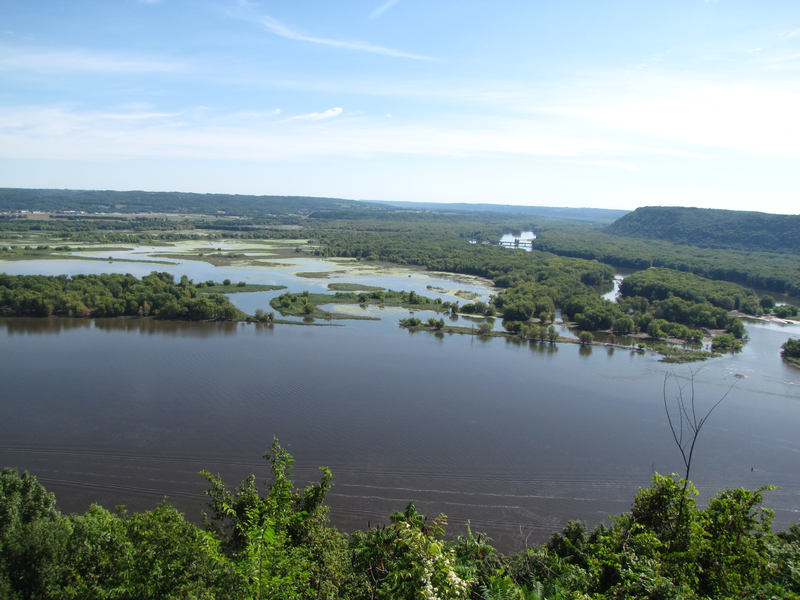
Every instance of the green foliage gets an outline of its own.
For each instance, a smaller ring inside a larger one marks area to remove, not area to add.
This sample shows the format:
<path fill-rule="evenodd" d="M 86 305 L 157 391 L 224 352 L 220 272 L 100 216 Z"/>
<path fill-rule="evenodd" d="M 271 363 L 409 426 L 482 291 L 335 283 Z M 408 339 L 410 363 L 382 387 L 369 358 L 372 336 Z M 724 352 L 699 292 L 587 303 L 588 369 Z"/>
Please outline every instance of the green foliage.
<path fill-rule="evenodd" d="M 560 228 L 541 232 L 534 242 L 534 248 L 563 256 L 597 260 L 620 268 L 647 269 L 651 267 L 663 267 L 691 273 L 711 279 L 731 282 L 800 297 L 800 273 L 796 269 L 797 257 L 792 255 L 738 250 L 702 248 L 691 246 L 683 246 L 662 240 L 627 237 L 600 232 L 588 227 L 566 229 Z"/>
<path fill-rule="evenodd" d="M 262 494 L 252 476 L 230 491 L 219 477 L 204 473 L 211 486 L 206 531 L 196 528 L 164 500 L 155 510 L 128 516 L 123 509 L 114 514 L 94 504 L 84 515 L 61 516 L 54 508 L 55 500 L 32 476 L 5 468 L 0 475 L 0 593 L 2 598 L 91 599 L 336 598 L 359 600 L 370 598 L 464 598 L 538 600 L 576 598 L 750 598 L 795 597 L 800 591 L 800 525 L 774 535 L 771 531 L 772 512 L 760 507 L 769 485 L 755 490 L 724 489 L 699 509 L 694 487 L 683 478 L 654 474 L 650 486 L 637 492 L 630 510 L 589 532 L 584 523 L 572 521 L 545 545 L 504 556 L 468 527 L 467 534 L 447 542 L 444 514 L 430 521 L 411 504 L 390 516 L 388 525 L 355 532 L 347 539 L 329 526 L 324 498 L 331 485 L 331 472 L 322 468 L 321 482 L 296 490 L 291 477 L 293 458 L 275 439 L 267 457 L 274 477 Z"/>
<path fill-rule="evenodd" d="M 256 309 L 254 313 L 254 317 L 255 321 L 262 323 L 273 323 L 275 318 L 274 312 L 267 313 L 262 309 Z"/>
<path fill-rule="evenodd" d="M 800 254 L 800 216 L 771 214 L 767 213 L 681 207 L 640 207 L 605 228 L 606 232 L 615 235 L 663 240 L 679 244 L 703 247 L 757 251 L 783 252 Z"/>
<path fill-rule="evenodd" d="M 378 290 L 356 294 L 352 292 L 343 292 L 339 291 L 332 294 L 311 293 L 306 290 L 301 293 L 285 293 L 270 300 L 270 305 L 284 315 L 314 315 L 319 316 L 317 306 L 321 304 L 348 304 L 397 306 L 438 311 L 442 307 L 441 303 L 412 292 L 385 290 Z"/>
<path fill-rule="evenodd" d="M 705 351 L 700 349 L 684 347 L 666 343 L 649 344 L 650 349 L 663 356 L 661 362 L 680 364 L 706 360 L 715 355 L 711 352 Z"/>
<path fill-rule="evenodd" d="M 788 361 L 800 365 L 800 339 L 796 339 L 790 338 L 781 346 L 782 350 L 782 357 Z"/>
<path fill-rule="evenodd" d="M 724 334 L 715 336 L 712 342 L 712 349 L 717 350 L 736 350 L 741 348 L 741 342 L 735 338 L 734 334 Z"/>
<path fill-rule="evenodd" d="M 400 319 L 399 324 L 403 327 L 416 327 L 422 324 L 422 320 L 418 318 L 414 317 L 410 317 L 408 318 Z"/>
<path fill-rule="evenodd" d="M 794 306 L 786 305 L 779 305 L 774 308 L 773 312 L 777 317 L 781 318 L 798 317 L 798 307 Z"/>
<path fill-rule="evenodd" d="M 219 564 L 231 567 L 242 579 L 251 598 L 289 598 L 332 597 L 345 574 L 346 545 L 343 537 L 328 526 L 328 510 L 324 503 L 325 496 L 332 484 L 332 475 L 329 469 L 321 468 L 321 481 L 298 491 L 291 482 L 293 457 L 274 438 L 271 450 L 264 455 L 270 461 L 273 480 L 267 487 L 266 495 L 261 495 L 252 475 L 231 493 L 219 477 L 203 472 L 211 487 L 209 491 L 211 516 L 206 516 L 205 553 Z"/>
<path fill-rule="evenodd" d="M 737 308 L 743 309 L 751 302 L 760 309 L 756 294 L 735 284 L 715 282 L 690 274 L 666 269 L 654 268 L 632 274 L 621 283 L 620 290 L 623 297 L 620 303 L 621 308 L 645 308 L 654 319 L 639 324 L 655 339 L 669 336 L 687 339 L 698 339 L 698 334 L 688 328 L 703 327 L 713 329 L 726 329 L 737 338 L 743 338 L 745 331 L 740 318 L 728 315 L 728 311 Z"/>
<path fill-rule="evenodd" d="M 620 293 L 624 296 L 630 297 L 641 296 L 651 301 L 662 301 L 674 297 L 696 303 L 707 303 L 725 310 L 732 310 L 739 307 L 744 299 L 750 297 L 758 300 L 754 292 L 736 284 L 725 282 L 713 281 L 693 274 L 665 268 L 651 268 L 633 274 L 625 278 L 620 285 Z"/>
<path fill-rule="evenodd" d="M 404 599 L 431 598 L 467 598 L 471 583 L 463 565 L 457 564 L 455 548 L 442 539 L 447 523 L 445 515 L 440 515 L 429 524 L 426 517 L 416 512 L 413 502 L 408 505 L 403 513 L 395 512 L 390 518 L 391 524 L 387 527 L 372 528 L 364 532 L 356 532 L 351 541 L 356 571 L 362 574 L 363 586 L 368 589 L 370 598 Z"/>
<path fill-rule="evenodd" d="M 492 279 L 497 286 L 506 288 L 495 297 L 492 303 L 478 302 L 454 309 L 455 311 L 486 315 L 501 314 L 505 320 L 525 322 L 533 318 L 548 319 L 553 311 L 570 297 L 581 294 L 596 296 L 595 290 L 586 284 L 613 280 L 614 269 L 596 262 L 559 257 L 539 252 L 515 252 L 494 246 L 471 244 L 461 237 L 456 237 L 443 225 L 438 227 L 417 227 L 410 231 L 398 232 L 376 231 L 353 233 L 342 231 L 319 233 L 321 248 L 316 251 L 318 255 L 364 258 L 393 262 L 404 265 L 419 265 L 431 270 L 469 274 Z"/>
<path fill-rule="evenodd" d="M 636 327 L 635 323 L 630 317 L 624 316 L 618 318 L 614 320 L 612 328 L 614 334 L 619 335 L 627 335 L 634 332 Z"/>
<path fill-rule="evenodd" d="M 4 519 L 0 542 L 0 590 L 5 598 L 174 598 L 212 598 L 219 594 L 235 593 L 238 589 L 233 572 L 221 569 L 205 558 L 201 550 L 203 535 L 194 525 L 185 521 L 182 514 L 164 502 L 154 511 L 134 515 L 128 518 L 112 514 L 97 506 L 92 506 L 86 514 L 64 517 L 54 510 L 54 499 L 27 472 L 21 476 L 11 469 L 4 469 L 0 479 L 0 505 Z"/>
<path fill-rule="evenodd" d="M 589 535 L 582 523 L 571 522 L 562 533 L 554 535 L 540 559 L 555 571 L 572 571 L 573 578 L 584 581 L 578 590 L 602 598 L 684 598 L 701 597 L 718 598 L 751 597 L 754 590 L 775 579 L 770 560 L 776 539 L 769 531 L 771 512 L 758 507 L 768 486 L 755 491 L 726 489 L 711 500 L 705 509 L 697 508 L 694 498 L 696 490 L 684 480 L 655 474 L 650 487 L 639 491 L 630 512 L 614 518 L 612 528 L 601 526 Z"/>
<path fill-rule="evenodd" d="M 587 331 L 582 331 L 579 336 L 580 343 L 583 345 L 591 345 L 594 339 L 592 333 Z"/>
<path fill-rule="evenodd" d="M 235 320 L 243 318 L 243 314 L 230 303 L 226 297 L 219 294 L 208 294 L 200 295 L 185 275 L 177 285 L 171 274 L 153 272 L 140 280 L 128 274 L 57 276 L 23 275 L 15 276 L 0 274 L 0 316 L 41 316 L 60 315 L 78 317 L 154 316 L 167 319 L 206 320 Z"/>
<path fill-rule="evenodd" d="M 438 319 L 438 320 L 433 317 L 430 317 L 427 322 L 430 327 L 437 330 L 441 330 L 444 327 L 445 323 L 444 319 Z"/>

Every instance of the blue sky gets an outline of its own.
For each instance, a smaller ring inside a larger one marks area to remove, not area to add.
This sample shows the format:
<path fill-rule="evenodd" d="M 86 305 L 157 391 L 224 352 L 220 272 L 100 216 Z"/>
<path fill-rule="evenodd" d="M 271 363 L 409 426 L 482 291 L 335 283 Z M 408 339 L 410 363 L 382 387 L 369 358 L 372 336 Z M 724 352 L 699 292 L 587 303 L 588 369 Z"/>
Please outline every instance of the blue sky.
<path fill-rule="evenodd" d="M 799 213 L 800 208 L 800 1 L 701 0 L 500 2 L 393 0 L 385 1 L 97 0 L 0 0 L 0 187 L 38 187 L 328 196 L 363 199 L 619 208 L 653 205 L 678 205 Z"/>

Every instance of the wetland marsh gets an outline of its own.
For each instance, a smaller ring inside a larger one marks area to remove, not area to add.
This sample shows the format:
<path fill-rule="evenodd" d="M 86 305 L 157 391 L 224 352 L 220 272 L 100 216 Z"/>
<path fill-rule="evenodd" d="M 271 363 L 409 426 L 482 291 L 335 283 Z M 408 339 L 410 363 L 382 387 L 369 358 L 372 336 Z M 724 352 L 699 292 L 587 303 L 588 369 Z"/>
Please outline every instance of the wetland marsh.
<path fill-rule="evenodd" d="M 680 461 L 667 427 L 661 390 L 665 374 L 687 375 L 688 367 L 659 364 L 657 355 L 617 349 L 402 331 L 396 322 L 410 311 L 391 307 L 338 305 L 334 309 L 381 320 L 341 322 L 345 326 L 302 328 L 254 324 L 161 322 L 144 319 L 0 319 L 4 399 L 0 421 L 0 462 L 35 472 L 57 496 L 64 511 L 84 511 L 93 500 L 110 507 L 123 502 L 136 510 L 150 508 L 165 495 L 194 517 L 202 507 L 205 482 L 197 473 L 203 468 L 222 472 L 228 482 L 239 480 L 251 471 L 266 477 L 266 465 L 258 459 L 274 434 L 292 449 L 299 479 L 314 479 L 317 465 L 332 468 L 336 484 L 328 497 L 334 523 L 346 530 L 376 522 L 413 499 L 423 513 L 447 512 L 455 533 L 471 518 L 474 530 L 487 532 L 503 549 L 543 540 L 569 519 L 581 518 L 592 524 L 626 510 L 637 488 L 648 485 L 652 471 L 679 471 Z M 748 322 L 751 339 L 742 352 L 711 361 L 698 375 L 699 400 L 712 403 L 734 384 L 733 391 L 711 419 L 700 442 L 693 479 L 705 499 L 725 485 L 753 488 L 770 483 L 782 488 L 767 495 L 765 505 L 776 510 L 779 528 L 799 518 L 800 372 L 781 361 L 778 350 L 792 327 Z M 197 259 L 197 243 L 133 250 L 102 248 L 86 253 L 107 258 L 4 262 L 0 269 L 10 274 L 149 273 L 154 265 L 117 259 L 159 260 L 162 252 L 186 257 L 156 268 L 200 281 L 228 279 L 254 285 L 284 286 L 290 292 L 330 293 L 335 285 L 403 290 L 451 302 L 464 290 L 484 299 L 496 291 L 487 280 L 349 259 L 319 259 L 294 250 L 299 246 L 290 241 L 280 244 L 213 244 L 216 249 L 245 256 L 224 267 Z M 250 315 L 285 290 L 230 295 L 235 305 Z M 461 316 L 458 324 L 484 321 Z"/>

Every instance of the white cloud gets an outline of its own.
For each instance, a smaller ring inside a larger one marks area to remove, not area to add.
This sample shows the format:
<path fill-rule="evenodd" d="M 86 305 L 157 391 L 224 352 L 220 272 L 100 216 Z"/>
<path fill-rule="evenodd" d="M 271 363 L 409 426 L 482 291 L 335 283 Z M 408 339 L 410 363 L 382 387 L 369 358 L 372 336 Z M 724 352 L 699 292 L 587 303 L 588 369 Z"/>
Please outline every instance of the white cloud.
<path fill-rule="evenodd" d="M 343 110 L 341 107 L 336 107 L 320 113 L 316 112 L 291 117 L 286 121 L 297 120 L 304 120 L 302 119 L 317 121 L 337 117 L 342 114 Z"/>
<path fill-rule="evenodd" d="M 686 151 L 705 152 L 710 148 L 748 153 L 767 157 L 800 158 L 800 110 L 800 83 L 789 78 L 745 77 L 740 74 L 727 78 L 661 71 L 649 73 L 599 73 L 564 88 L 553 97 L 529 106 L 530 114 L 556 117 L 555 123 L 568 130 L 591 129 L 604 139 L 625 139 L 627 143 L 675 147 Z"/>

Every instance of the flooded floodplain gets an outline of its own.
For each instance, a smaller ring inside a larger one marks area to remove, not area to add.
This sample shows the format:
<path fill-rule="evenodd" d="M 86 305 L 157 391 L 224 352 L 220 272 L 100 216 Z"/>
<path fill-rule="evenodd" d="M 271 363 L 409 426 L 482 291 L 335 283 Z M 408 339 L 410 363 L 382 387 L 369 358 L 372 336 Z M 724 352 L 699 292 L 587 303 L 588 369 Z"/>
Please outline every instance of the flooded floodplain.
<path fill-rule="evenodd" d="M 139 510 L 151 508 L 165 495 L 196 520 L 203 505 L 201 468 L 221 473 L 232 485 L 253 471 L 263 480 L 269 473 L 261 456 L 275 434 L 295 456 L 298 481 L 317 479 L 316 466 L 330 466 L 336 479 L 329 500 L 333 522 L 346 530 L 378 522 L 413 499 L 422 513 L 447 513 L 453 530 L 462 530 L 467 520 L 506 550 L 543 539 L 573 518 L 594 524 L 628 509 L 638 487 L 647 486 L 652 472 L 677 472 L 683 466 L 667 425 L 662 390 L 665 375 L 690 376 L 690 367 L 664 365 L 657 355 L 603 347 L 588 348 L 401 330 L 396 323 L 408 310 L 349 307 L 381 321 L 340 321 L 333 327 L 267 326 L 251 324 L 162 322 L 145 319 L 0 319 L 2 398 L 0 405 L 0 464 L 33 471 L 57 495 L 62 511 L 83 511 L 93 502 Z M 798 328 L 749 322 L 751 340 L 741 353 L 709 361 L 696 375 L 698 408 L 702 411 L 735 386 L 700 434 L 692 477 L 704 500 L 723 487 L 780 485 L 780 491 L 767 493 L 765 505 L 776 510 L 778 528 L 800 517 L 800 371 L 780 361 L 780 346 Z M 329 282 L 360 283 L 452 300 L 457 290 L 470 290 L 485 298 L 494 291 L 486 280 L 307 256 L 276 259 L 277 265 L 252 266 L 250 259 L 224 267 L 187 259 L 170 265 L 118 262 L 122 251 L 110 251 L 112 263 L 90 260 L 0 262 L 0 272 L 53 274 L 128 272 L 140 276 L 157 269 L 201 281 L 211 279 L 286 286 L 289 291 L 327 291 Z M 231 295 L 239 307 L 250 313 L 277 292 Z M 242 246 L 230 245 L 224 252 L 248 254 Z M 153 259 L 166 249 L 158 248 L 140 257 Z"/>

